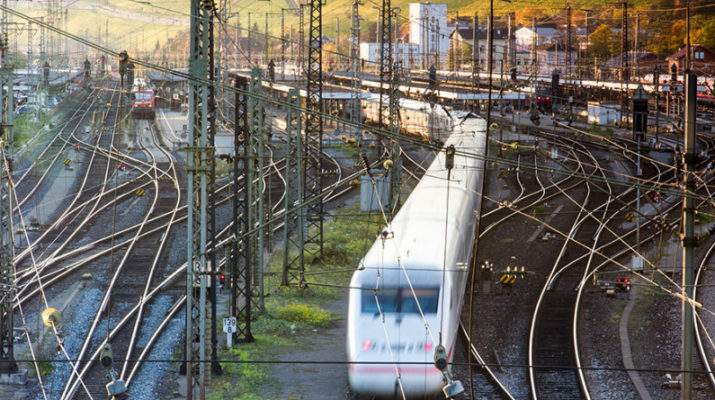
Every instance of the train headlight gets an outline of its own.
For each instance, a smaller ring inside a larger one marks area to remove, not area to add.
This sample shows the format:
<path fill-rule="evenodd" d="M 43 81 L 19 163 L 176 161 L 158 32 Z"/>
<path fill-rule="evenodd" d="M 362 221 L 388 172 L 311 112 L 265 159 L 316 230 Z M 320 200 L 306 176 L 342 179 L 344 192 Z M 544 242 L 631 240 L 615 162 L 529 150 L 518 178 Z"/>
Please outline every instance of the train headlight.
<path fill-rule="evenodd" d="M 372 347 L 372 342 L 370 339 L 366 339 L 363 343 L 362 348 L 363 351 L 369 351 Z"/>
<path fill-rule="evenodd" d="M 431 351 L 433 346 L 432 342 L 428 341 L 425 344 L 425 350 L 426 352 L 430 352 Z"/>

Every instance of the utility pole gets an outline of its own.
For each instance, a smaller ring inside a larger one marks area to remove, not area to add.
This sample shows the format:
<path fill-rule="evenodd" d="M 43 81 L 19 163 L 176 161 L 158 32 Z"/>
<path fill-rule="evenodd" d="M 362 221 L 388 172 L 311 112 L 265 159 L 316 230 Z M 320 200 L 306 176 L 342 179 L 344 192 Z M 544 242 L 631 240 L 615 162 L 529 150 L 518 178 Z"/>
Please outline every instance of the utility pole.
<path fill-rule="evenodd" d="M 357 124 L 361 122 L 361 102 L 360 98 L 361 84 L 360 76 L 361 72 L 361 66 L 359 54 L 360 36 L 360 28 L 359 5 L 362 5 L 358 0 L 354 0 L 352 7 L 351 40 L 350 55 L 350 66 L 353 78 L 351 92 L 351 122 Z M 360 132 L 360 128 L 353 128 L 356 135 Z"/>
<path fill-rule="evenodd" d="M 26 68 L 29 73 L 29 71 L 32 63 L 33 45 L 33 29 L 32 25 L 30 21 L 28 21 L 27 24 L 28 33 L 27 40 L 27 55 Z"/>
<path fill-rule="evenodd" d="M 590 44 L 590 27 L 589 23 L 590 13 L 593 10 L 587 9 L 581 9 L 585 14 L 585 18 L 584 25 L 585 23 L 586 43 L 586 48 L 587 50 Z M 579 57 L 579 77 L 582 77 L 583 73 L 582 69 L 581 68 L 581 60 L 583 56 L 582 54 L 582 57 Z"/>
<path fill-rule="evenodd" d="M 655 139 L 655 144 L 659 143 L 659 102 L 660 98 L 659 85 L 659 80 L 660 70 L 658 66 L 656 66 L 653 73 L 653 76 L 656 101 L 655 106 L 656 118 L 655 122 L 656 126 Z"/>
<path fill-rule="evenodd" d="M 566 78 L 570 78 L 571 76 L 572 61 L 571 56 L 571 51 L 572 43 L 571 45 L 572 37 L 572 10 L 570 4 L 567 4 L 566 10 L 567 14 L 567 31 L 566 54 L 565 60 L 566 64 L 565 72 Z"/>
<path fill-rule="evenodd" d="M 309 250 L 313 258 L 321 258 L 323 253 L 323 200 L 320 196 L 322 192 L 322 169 L 320 163 L 322 148 L 323 122 L 322 81 L 322 0 L 309 0 L 309 22 L 306 103 L 307 112 L 305 126 L 305 134 L 304 159 L 305 165 L 303 181 L 305 185 L 303 202 L 312 201 L 306 208 L 306 243 L 315 244 Z"/>
<path fill-rule="evenodd" d="M 533 34 L 532 39 L 531 53 L 532 59 L 531 65 L 533 93 L 532 100 L 532 106 L 536 95 L 536 89 L 537 67 L 537 55 L 538 37 L 536 23 L 536 18 L 532 18 L 532 30 Z"/>
<path fill-rule="evenodd" d="M 487 52 L 488 85 L 488 98 L 486 123 L 487 129 L 487 136 L 489 131 L 491 123 L 492 95 L 492 89 L 493 83 L 492 79 L 493 61 L 493 21 L 494 17 L 493 10 L 493 0 L 490 0 L 490 10 L 488 22 Z"/>
<path fill-rule="evenodd" d="M 339 70 L 340 60 L 340 18 L 336 16 L 336 54 L 335 65 L 334 67 L 336 71 Z"/>
<path fill-rule="evenodd" d="M 392 60 L 391 31 L 391 0 L 382 0 L 382 6 L 379 12 L 380 21 L 379 26 L 380 59 L 379 65 L 380 71 L 380 77 L 378 126 L 381 128 L 383 126 L 384 102 L 385 95 L 389 90 L 392 77 Z"/>
<path fill-rule="evenodd" d="M 683 162 L 683 210 L 682 214 L 683 228 L 682 244 L 683 248 L 683 286 L 682 317 L 683 321 L 682 342 L 682 361 L 681 400 L 688 400 L 692 399 L 692 358 L 694 329 L 693 320 L 694 307 L 691 302 L 696 301 L 693 297 L 694 273 L 694 250 L 696 243 L 696 238 L 694 228 L 694 217 L 696 209 L 695 198 L 695 177 L 697 160 L 695 127 L 696 119 L 696 104 L 697 78 L 695 74 L 687 71 L 684 78 L 686 104 L 684 128 L 685 132 Z"/>
<path fill-rule="evenodd" d="M 46 55 L 46 40 L 45 33 L 44 16 L 41 16 L 40 19 L 41 24 L 40 27 L 40 44 L 39 55 L 40 59 L 38 63 L 40 67 L 44 67 L 46 60 L 47 62 Z M 44 88 L 44 83 L 39 86 Z"/>
<path fill-rule="evenodd" d="M 420 49 L 421 55 L 422 69 L 426 69 L 428 64 L 429 40 L 428 29 L 429 19 L 427 15 L 429 13 L 425 9 L 425 16 L 420 18 L 421 22 L 420 27 L 421 34 Z"/>
<path fill-rule="evenodd" d="M 439 67 L 441 63 L 441 55 L 440 50 L 441 52 L 440 46 L 441 42 L 440 31 L 439 19 L 433 16 L 433 20 L 435 28 L 434 27 L 435 33 L 435 67 L 439 69 Z"/>
<path fill-rule="evenodd" d="M 625 120 L 626 104 L 626 100 L 625 91 L 627 91 L 627 87 L 626 85 L 629 79 L 628 72 L 629 67 L 628 62 L 628 19 L 627 15 L 628 9 L 627 2 L 623 1 L 622 4 L 622 22 L 621 26 L 622 42 L 621 65 L 621 79 L 620 102 L 621 108 L 620 119 L 621 123 Z"/>
<path fill-rule="evenodd" d="M 267 66 L 269 62 L 269 42 L 268 27 L 268 23 L 269 13 L 265 12 L 264 40 L 264 52 L 263 63 Z"/>
<path fill-rule="evenodd" d="M 636 19 L 634 35 L 634 44 L 633 65 L 634 71 L 633 76 L 638 77 L 640 76 L 639 69 L 639 59 L 638 61 L 639 56 L 638 51 L 639 53 L 639 37 L 640 23 L 639 12 L 636 12 Z"/>
<path fill-rule="evenodd" d="M 478 90 L 479 88 L 479 58 L 478 23 L 478 15 L 475 11 L 473 18 L 473 30 L 472 37 L 473 41 L 472 52 L 472 88 Z"/>
<path fill-rule="evenodd" d="M 458 19 L 458 13 L 454 23 L 454 33 L 453 37 L 450 42 L 451 42 L 452 54 L 452 61 L 450 66 L 456 79 L 457 74 L 458 64 L 459 64 L 458 55 L 461 52 L 457 49 L 459 42 L 456 37 L 459 35 L 458 30 L 459 26 Z"/>
<path fill-rule="evenodd" d="M 0 375 L 16 373 L 18 369 L 14 356 L 13 313 L 13 308 L 16 291 L 13 258 L 12 195 L 10 191 L 10 179 L 12 171 L 13 153 L 13 107 L 13 68 L 8 59 L 8 25 L 7 0 L 3 0 L 3 8 L 0 35 L 0 55 L 1 59 L 0 70 L 0 137 L 3 141 L 0 145 L 0 197 Z"/>
<path fill-rule="evenodd" d="M 240 13 L 238 12 L 234 14 L 236 18 L 235 35 L 236 39 L 235 40 L 235 45 L 234 56 L 236 68 L 240 68 L 239 59 L 239 54 L 241 51 L 241 39 L 242 35 L 241 32 L 240 17 Z"/>
<path fill-rule="evenodd" d="M 63 47 L 64 51 L 64 55 L 63 59 L 64 59 L 67 67 L 69 67 L 70 63 L 69 56 L 69 41 L 65 36 L 64 41 L 64 45 Z M 68 8 L 61 7 L 63 8 L 60 9 L 64 9 L 64 28 L 63 28 L 66 32 L 68 29 Z"/>
<path fill-rule="evenodd" d="M 512 66 L 514 66 L 515 62 L 513 58 L 512 50 L 513 40 L 512 17 L 512 13 L 507 14 L 507 49 L 505 57 L 506 57 L 506 63 L 507 69 L 511 70 Z M 502 71 L 504 67 L 502 63 Z"/>
<path fill-rule="evenodd" d="M 281 11 L 281 33 L 280 37 L 281 45 L 280 44 L 281 52 L 281 75 L 282 75 L 281 79 L 285 79 L 285 66 L 286 60 L 285 56 L 286 46 L 285 23 L 285 11 L 288 9 L 282 8 Z"/>
<path fill-rule="evenodd" d="M 189 81 L 190 95 L 189 144 L 187 149 L 186 168 L 188 173 L 187 196 L 188 208 L 187 225 L 188 231 L 186 289 L 186 310 L 185 351 L 187 387 L 187 400 L 192 400 L 197 393 L 200 400 L 205 399 L 206 364 L 206 348 L 205 344 L 206 330 L 206 280 L 207 262 L 206 258 L 207 236 L 207 173 L 209 166 L 210 145 L 208 139 L 208 88 L 205 82 L 209 76 L 209 34 L 213 20 L 213 1 L 207 2 L 191 0 L 190 63 L 190 75 L 202 79 Z"/>
<path fill-rule="evenodd" d="M 305 4 L 300 4 L 299 13 L 299 41 L 298 56 L 299 72 L 302 76 L 307 72 L 304 65 L 304 60 L 305 38 L 305 34 L 304 25 L 305 27 L 304 14 Z"/>
<path fill-rule="evenodd" d="M 252 32 L 253 28 L 251 24 L 251 13 L 249 10 L 248 14 L 247 29 L 247 38 L 248 44 L 247 55 L 249 66 L 251 66 L 253 62 L 252 55 Z"/>
<path fill-rule="evenodd" d="M 690 33 L 690 1 L 686 0 L 686 46 L 685 65 L 684 67 L 685 71 L 690 71 L 691 67 L 691 56 Z"/>

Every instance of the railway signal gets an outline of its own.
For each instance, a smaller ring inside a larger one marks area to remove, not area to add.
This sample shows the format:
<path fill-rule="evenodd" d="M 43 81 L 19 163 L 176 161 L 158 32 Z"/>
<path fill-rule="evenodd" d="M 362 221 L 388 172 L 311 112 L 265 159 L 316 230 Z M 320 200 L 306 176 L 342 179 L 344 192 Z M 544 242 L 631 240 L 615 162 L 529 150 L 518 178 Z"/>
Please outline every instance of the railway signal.
<path fill-rule="evenodd" d="M 616 286 L 617 290 L 626 292 L 630 291 L 630 288 L 631 284 L 629 278 L 618 278 L 616 284 Z"/>
<path fill-rule="evenodd" d="M 113 360 L 112 349 L 111 344 L 107 343 L 106 343 L 103 348 L 100 354 L 100 362 L 103 367 L 107 368 L 111 368 L 113 364 Z"/>
<path fill-rule="evenodd" d="M 632 99 L 633 121 L 633 141 L 640 141 L 644 140 L 647 129 L 648 107 L 648 96 L 642 85 L 639 85 L 634 94 Z"/>
<path fill-rule="evenodd" d="M 448 384 L 442 388 L 443 392 L 446 398 L 450 399 L 454 398 L 464 392 L 464 388 L 460 381 L 456 380 L 453 380 L 449 371 L 448 366 L 447 352 L 444 346 L 440 344 L 435 348 L 434 359 L 434 366 L 441 371 Z"/>

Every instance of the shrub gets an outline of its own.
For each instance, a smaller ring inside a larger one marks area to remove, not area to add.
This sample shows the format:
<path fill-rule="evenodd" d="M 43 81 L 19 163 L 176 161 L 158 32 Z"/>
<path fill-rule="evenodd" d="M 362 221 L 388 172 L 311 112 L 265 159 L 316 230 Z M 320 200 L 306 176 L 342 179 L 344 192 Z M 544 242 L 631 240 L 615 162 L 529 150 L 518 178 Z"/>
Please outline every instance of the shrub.
<path fill-rule="evenodd" d="M 332 312 L 327 311 L 315 306 L 303 304 L 294 303 L 276 307 L 278 308 L 273 313 L 276 318 L 292 322 L 298 322 L 312 327 L 321 328 L 327 327 L 335 318 Z"/>

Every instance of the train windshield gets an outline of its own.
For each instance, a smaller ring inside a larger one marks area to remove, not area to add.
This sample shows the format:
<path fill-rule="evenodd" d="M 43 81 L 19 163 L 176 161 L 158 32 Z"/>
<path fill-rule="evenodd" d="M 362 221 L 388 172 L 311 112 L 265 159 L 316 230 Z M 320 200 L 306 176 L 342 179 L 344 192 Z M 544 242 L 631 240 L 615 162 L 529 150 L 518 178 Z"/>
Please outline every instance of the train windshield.
<path fill-rule="evenodd" d="M 366 313 L 378 313 L 381 311 L 384 313 L 418 313 L 421 307 L 423 314 L 433 314 L 437 312 L 439 295 L 439 287 L 415 287 L 412 289 L 408 287 L 404 288 L 400 287 L 385 287 L 377 289 L 377 296 L 374 288 L 364 287 L 362 290 L 361 312 Z M 415 299 L 415 295 L 419 304 L 419 308 Z"/>
<path fill-rule="evenodd" d="M 151 100 L 152 96 L 150 92 L 137 92 L 135 95 L 135 99 L 140 100 Z"/>

